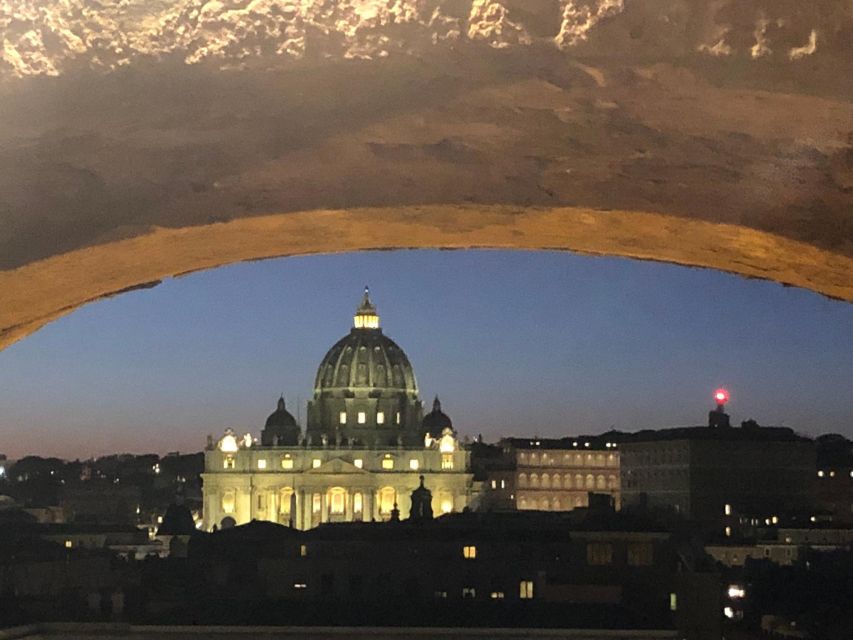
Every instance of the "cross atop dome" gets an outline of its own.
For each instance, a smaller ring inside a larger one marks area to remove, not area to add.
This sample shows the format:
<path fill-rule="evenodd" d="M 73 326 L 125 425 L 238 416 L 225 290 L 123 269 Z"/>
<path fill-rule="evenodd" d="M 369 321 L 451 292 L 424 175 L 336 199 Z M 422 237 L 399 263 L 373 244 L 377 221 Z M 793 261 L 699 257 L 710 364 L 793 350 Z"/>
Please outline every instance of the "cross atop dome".
<path fill-rule="evenodd" d="M 359 329 L 379 329 L 379 317 L 377 313 L 375 305 L 371 301 L 369 295 L 369 287 L 365 285 L 362 301 L 353 318 L 354 328 Z"/>

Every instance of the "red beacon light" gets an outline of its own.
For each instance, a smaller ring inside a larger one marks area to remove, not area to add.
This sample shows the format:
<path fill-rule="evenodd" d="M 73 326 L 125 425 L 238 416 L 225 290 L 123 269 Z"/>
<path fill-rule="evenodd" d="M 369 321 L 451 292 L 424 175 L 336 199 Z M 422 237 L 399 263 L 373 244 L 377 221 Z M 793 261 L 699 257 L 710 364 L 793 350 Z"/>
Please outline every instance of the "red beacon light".
<path fill-rule="evenodd" d="M 729 393 L 725 389 L 719 388 L 714 393 L 714 398 L 718 405 L 723 405 L 727 403 L 729 399 Z"/>

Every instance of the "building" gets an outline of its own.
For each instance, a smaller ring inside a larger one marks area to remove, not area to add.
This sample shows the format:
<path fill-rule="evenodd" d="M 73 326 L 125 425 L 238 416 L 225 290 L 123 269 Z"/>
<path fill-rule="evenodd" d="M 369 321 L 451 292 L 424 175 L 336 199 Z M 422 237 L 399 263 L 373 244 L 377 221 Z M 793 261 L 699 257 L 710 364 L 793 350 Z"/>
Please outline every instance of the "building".
<path fill-rule="evenodd" d="M 204 591 L 196 594 L 201 600 L 224 593 L 233 594 L 232 609 L 240 610 L 242 602 L 265 602 L 263 624 L 315 624 L 386 624 L 388 620 L 411 626 L 530 626 L 612 629 L 681 629 L 685 638 L 719 638 L 719 579 L 701 562 L 695 566 L 671 534 L 642 519 L 604 508 L 579 510 L 569 513 L 519 512 L 473 512 L 382 523 L 328 524 L 303 532 L 261 521 L 191 539 L 189 561 L 204 574 Z"/>
<path fill-rule="evenodd" d="M 403 517 L 408 517 L 408 497 L 423 475 L 433 491 L 433 510 L 437 513 L 460 512 L 471 504 L 476 492 L 468 451 L 459 443 L 452 423 L 436 397 L 432 411 L 424 416 L 414 371 L 404 351 L 381 330 L 379 316 L 366 291 L 355 315 L 352 330 L 329 350 L 318 367 L 312 400 L 308 403 L 307 426 L 304 432 L 280 398 L 258 439 L 229 430 L 216 442 L 210 437 L 205 455 L 204 492 L 204 525 L 207 530 L 261 519 L 307 530 L 321 523 L 387 520 L 398 507 Z"/>
<path fill-rule="evenodd" d="M 817 488 L 817 497 L 819 506 L 828 512 L 834 520 L 843 523 L 853 524 L 853 442 L 837 434 L 828 434 L 816 438 L 817 458 L 816 482 Z"/>
<path fill-rule="evenodd" d="M 636 432 L 621 442 L 621 486 L 623 506 L 671 509 L 685 517 L 712 527 L 720 526 L 730 534 L 734 523 L 778 518 L 785 514 L 808 511 L 814 508 L 815 453 L 813 441 L 783 427 L 763 427 L 752 421 L 744 422 L 740 428 L 731 427 L 721 405 L 711 412 L 708 427 L 689 427 Z"/>
<path fill-rule="evenodd" d="M 557 439 L 537 438 L 504 438 L 497 444 L 503 454 L 485 461 L 485 483 L 482 502 L 494 508 L 553 511 L 565 511 L 588 506 L 589 493 L 607 494 L 618 510 L 621 503 L 620 484 L 620 457 L 616 435 L 605 434 L 601 436 L 568 437 Z"/>

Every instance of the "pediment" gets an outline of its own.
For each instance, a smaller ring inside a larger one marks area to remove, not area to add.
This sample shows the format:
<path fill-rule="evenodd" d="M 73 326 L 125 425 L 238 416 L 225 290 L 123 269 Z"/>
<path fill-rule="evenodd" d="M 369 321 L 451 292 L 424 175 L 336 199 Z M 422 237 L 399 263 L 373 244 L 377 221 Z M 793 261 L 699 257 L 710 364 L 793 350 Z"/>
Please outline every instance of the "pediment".
<path fill-rule="evenodd" d="M 357 467 L 349 461 L 340 458 L 336 458 L 324 462 L 321 466 L 305 471 L 309 474 L 360 474 L 365 474 L 369 472 Z"/>

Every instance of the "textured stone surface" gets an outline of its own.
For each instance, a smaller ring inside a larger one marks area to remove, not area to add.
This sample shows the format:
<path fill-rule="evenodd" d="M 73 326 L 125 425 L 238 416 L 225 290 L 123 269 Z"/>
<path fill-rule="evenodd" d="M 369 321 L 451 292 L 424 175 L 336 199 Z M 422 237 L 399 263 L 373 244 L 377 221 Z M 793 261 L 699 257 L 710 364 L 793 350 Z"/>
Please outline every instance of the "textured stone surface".
<path fill-rule="evenodd" d="M 435 247 L 559 248 L 705 266 L 805 287 L 853 301 L 853 77 L 841 71 L 853 67 L 853 9 L 848 3 L 675 0 L 378 1 L 256 0 L 97 3 L 80 0 L 0 2 L 0 348 L 86 301 L 176 274 L 252 258 L 370 248 Z"/>

